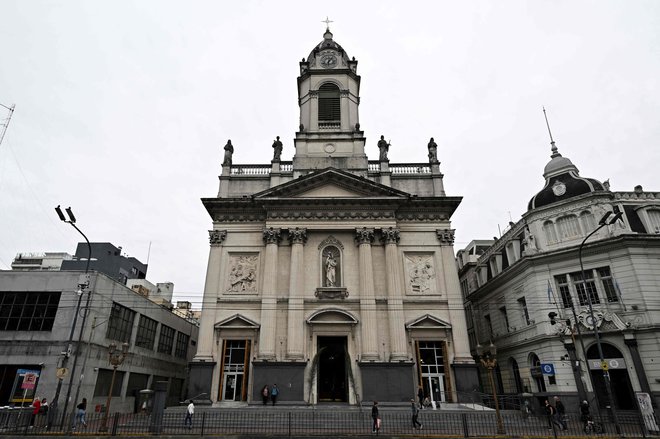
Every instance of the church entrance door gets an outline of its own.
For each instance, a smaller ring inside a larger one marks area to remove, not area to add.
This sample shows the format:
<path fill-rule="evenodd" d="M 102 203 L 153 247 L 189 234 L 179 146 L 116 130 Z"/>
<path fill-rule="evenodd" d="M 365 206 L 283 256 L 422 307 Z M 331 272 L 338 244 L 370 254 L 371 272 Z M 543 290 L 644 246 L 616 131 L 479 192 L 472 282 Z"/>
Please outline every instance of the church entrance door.
<path fill-rule="evenodd" d="M 225 401 L 242 401 L 246 400 L 247 379 L 249 371 L 249 364 L 250 344 L 250 340 L 225 340 L 223 344 L 223 352 L 221 370 L 221 385 L 219 389 L 219 399 Z"/>
<path fill-rule="evenodd" d="M 317 340 L 318 351 L 319 353 L 317 392 L 319 402 L 347 402 L 348 391 L 348 387 L 346 365 L 347 337 L 333 337 L 319 336 Z"/>

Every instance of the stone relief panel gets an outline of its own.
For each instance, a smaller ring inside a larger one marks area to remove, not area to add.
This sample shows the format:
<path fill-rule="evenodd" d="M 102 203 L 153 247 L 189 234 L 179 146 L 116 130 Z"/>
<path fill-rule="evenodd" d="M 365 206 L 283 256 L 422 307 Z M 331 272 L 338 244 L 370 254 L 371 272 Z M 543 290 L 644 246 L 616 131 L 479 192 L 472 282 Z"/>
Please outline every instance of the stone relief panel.
<path fill-rule="evenodd" d="M 257 280 L 258 258 L 258 254 L 241 254 L 239 255 L 230 255 L 228 280 L 225 293 L 246 293 L 257 294 Z"/>
<path fill-rule="evenodd" d="M 404 256 L 404 261 L 407 280 L 407 294 L 431 294 L 436 293 L 436 275 L 434 266 L 433 253 L 406 253 Z"/>

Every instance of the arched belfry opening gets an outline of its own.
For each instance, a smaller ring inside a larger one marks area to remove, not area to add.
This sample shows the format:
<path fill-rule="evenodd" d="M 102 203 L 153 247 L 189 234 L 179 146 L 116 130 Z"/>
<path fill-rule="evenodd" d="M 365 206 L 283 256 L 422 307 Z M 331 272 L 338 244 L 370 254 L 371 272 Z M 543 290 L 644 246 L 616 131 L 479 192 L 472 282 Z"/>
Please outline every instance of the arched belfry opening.
<path fill-rule="evenodd" d="M 318 99 L 318 117 L 319 127 L 322 127 L 324 123 L 339 126 L 341 118 L 340 101 L 340 91 L 338 86 L 332 83 L 325 83 L 319 88 Z"/>

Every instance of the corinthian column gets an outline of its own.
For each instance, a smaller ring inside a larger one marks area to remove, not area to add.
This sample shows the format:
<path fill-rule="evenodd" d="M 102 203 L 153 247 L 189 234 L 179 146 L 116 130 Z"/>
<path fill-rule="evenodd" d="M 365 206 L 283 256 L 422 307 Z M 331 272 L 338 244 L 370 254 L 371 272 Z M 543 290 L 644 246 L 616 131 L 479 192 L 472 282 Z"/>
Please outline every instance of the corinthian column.
<path fill-rule="evenodd" d="M 266 245 L 265 256 L 265 265 L 263 283 L 261 307 L 261 322 L 259 340 L 259 359 L 275 360 L 276 331 L 276 298 L 277 278 L 278 256 L 278 246 L 281 239 L 281 229 L 274 229 L 272 227 L 263 230 L 263 238 Z"/>
<path fill-rule="evenodd" d="M 210 249 L 202 305 L 202 311 L 200 323 L 198 346 L 194 361 L 212 361 L 213 357 L 212 353 L 214 338 L 214 326 L 216 314 L 216 307 L 217 299 L 220 288 L 220 277 L 222 253 L 222 243 L 225 239 L 227 235 L 227 230 L 210 230 L 209 235 Z"/>
<path fill-rule="evenodd" d="M 356 239 L 358 246 L 360 283 L 360 290 L 361 331 L 362 347 L 362 360 L 378 360 L 377 319 L 371 247 L 374 237 L 374 229 L 356 229 Z"/>
<path fill-rule="evenodd" d="M 287 355 L 289 359 L 302 359 L 303 355 L 303 311 L 304 256 L 303 252 L 305 243 L 307 238 L 307 233 L 306 229 L 294 228 L 296 229 L 289 229 L 289 239 L 291 243 L 291 261 L 289 291 L 288 325 L 287 340 Z"/>
<path fill-rule="evenodd" d="M 469 342 L 467 335 L 467 327 L 457 268 L 455 260 L 453 246 L 455 229 L 438 229 L 436 233 L 441 245 L 441 252 L 442 265 L 444 276 L 445 289 L 447 298 L 449 315 L 452 327 L 452 331 L 454 358 L 454 363 L 475 363 L 470 353 Z"/>
<path fill-rule="evenodd" d="M 390 360 L 404 360 L 408 358 L 406 344 L 402 291 L 403 290 L 402 269 L 399 262 L 397 247 L 400 237 L 400 230 L 391 227 L 381 231 L 381 240 L 385 246 L 385 260 L 386 268 L 388 299 L 388 315 L 391 357 Z"/>

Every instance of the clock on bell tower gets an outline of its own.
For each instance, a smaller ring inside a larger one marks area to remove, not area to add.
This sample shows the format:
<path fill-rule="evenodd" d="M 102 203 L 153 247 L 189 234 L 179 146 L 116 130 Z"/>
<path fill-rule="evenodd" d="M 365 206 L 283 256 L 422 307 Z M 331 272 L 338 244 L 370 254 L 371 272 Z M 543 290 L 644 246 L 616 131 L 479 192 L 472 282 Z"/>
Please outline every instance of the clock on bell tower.
<path fill-rule="evenodd" d="M 342 47 L 334 41 L 332 32 L 327 28 L 323 36 L 323 40 L 313 48 L 306 60 L 300 61 L 300 75 L 298 79 L 298 93 L 300 112 L 300 128 L 295 137 L 294 173 L 303 174 L 312 169 L 319 169 L 331 166 L 366 175 L 367 167 L 367 158 L 364 151 L 365 141 L 364 134 L 359 125 L 359 99 L 360 76 L 356 73 L 358 63 L 354 58 L 350 59 Z"/>

